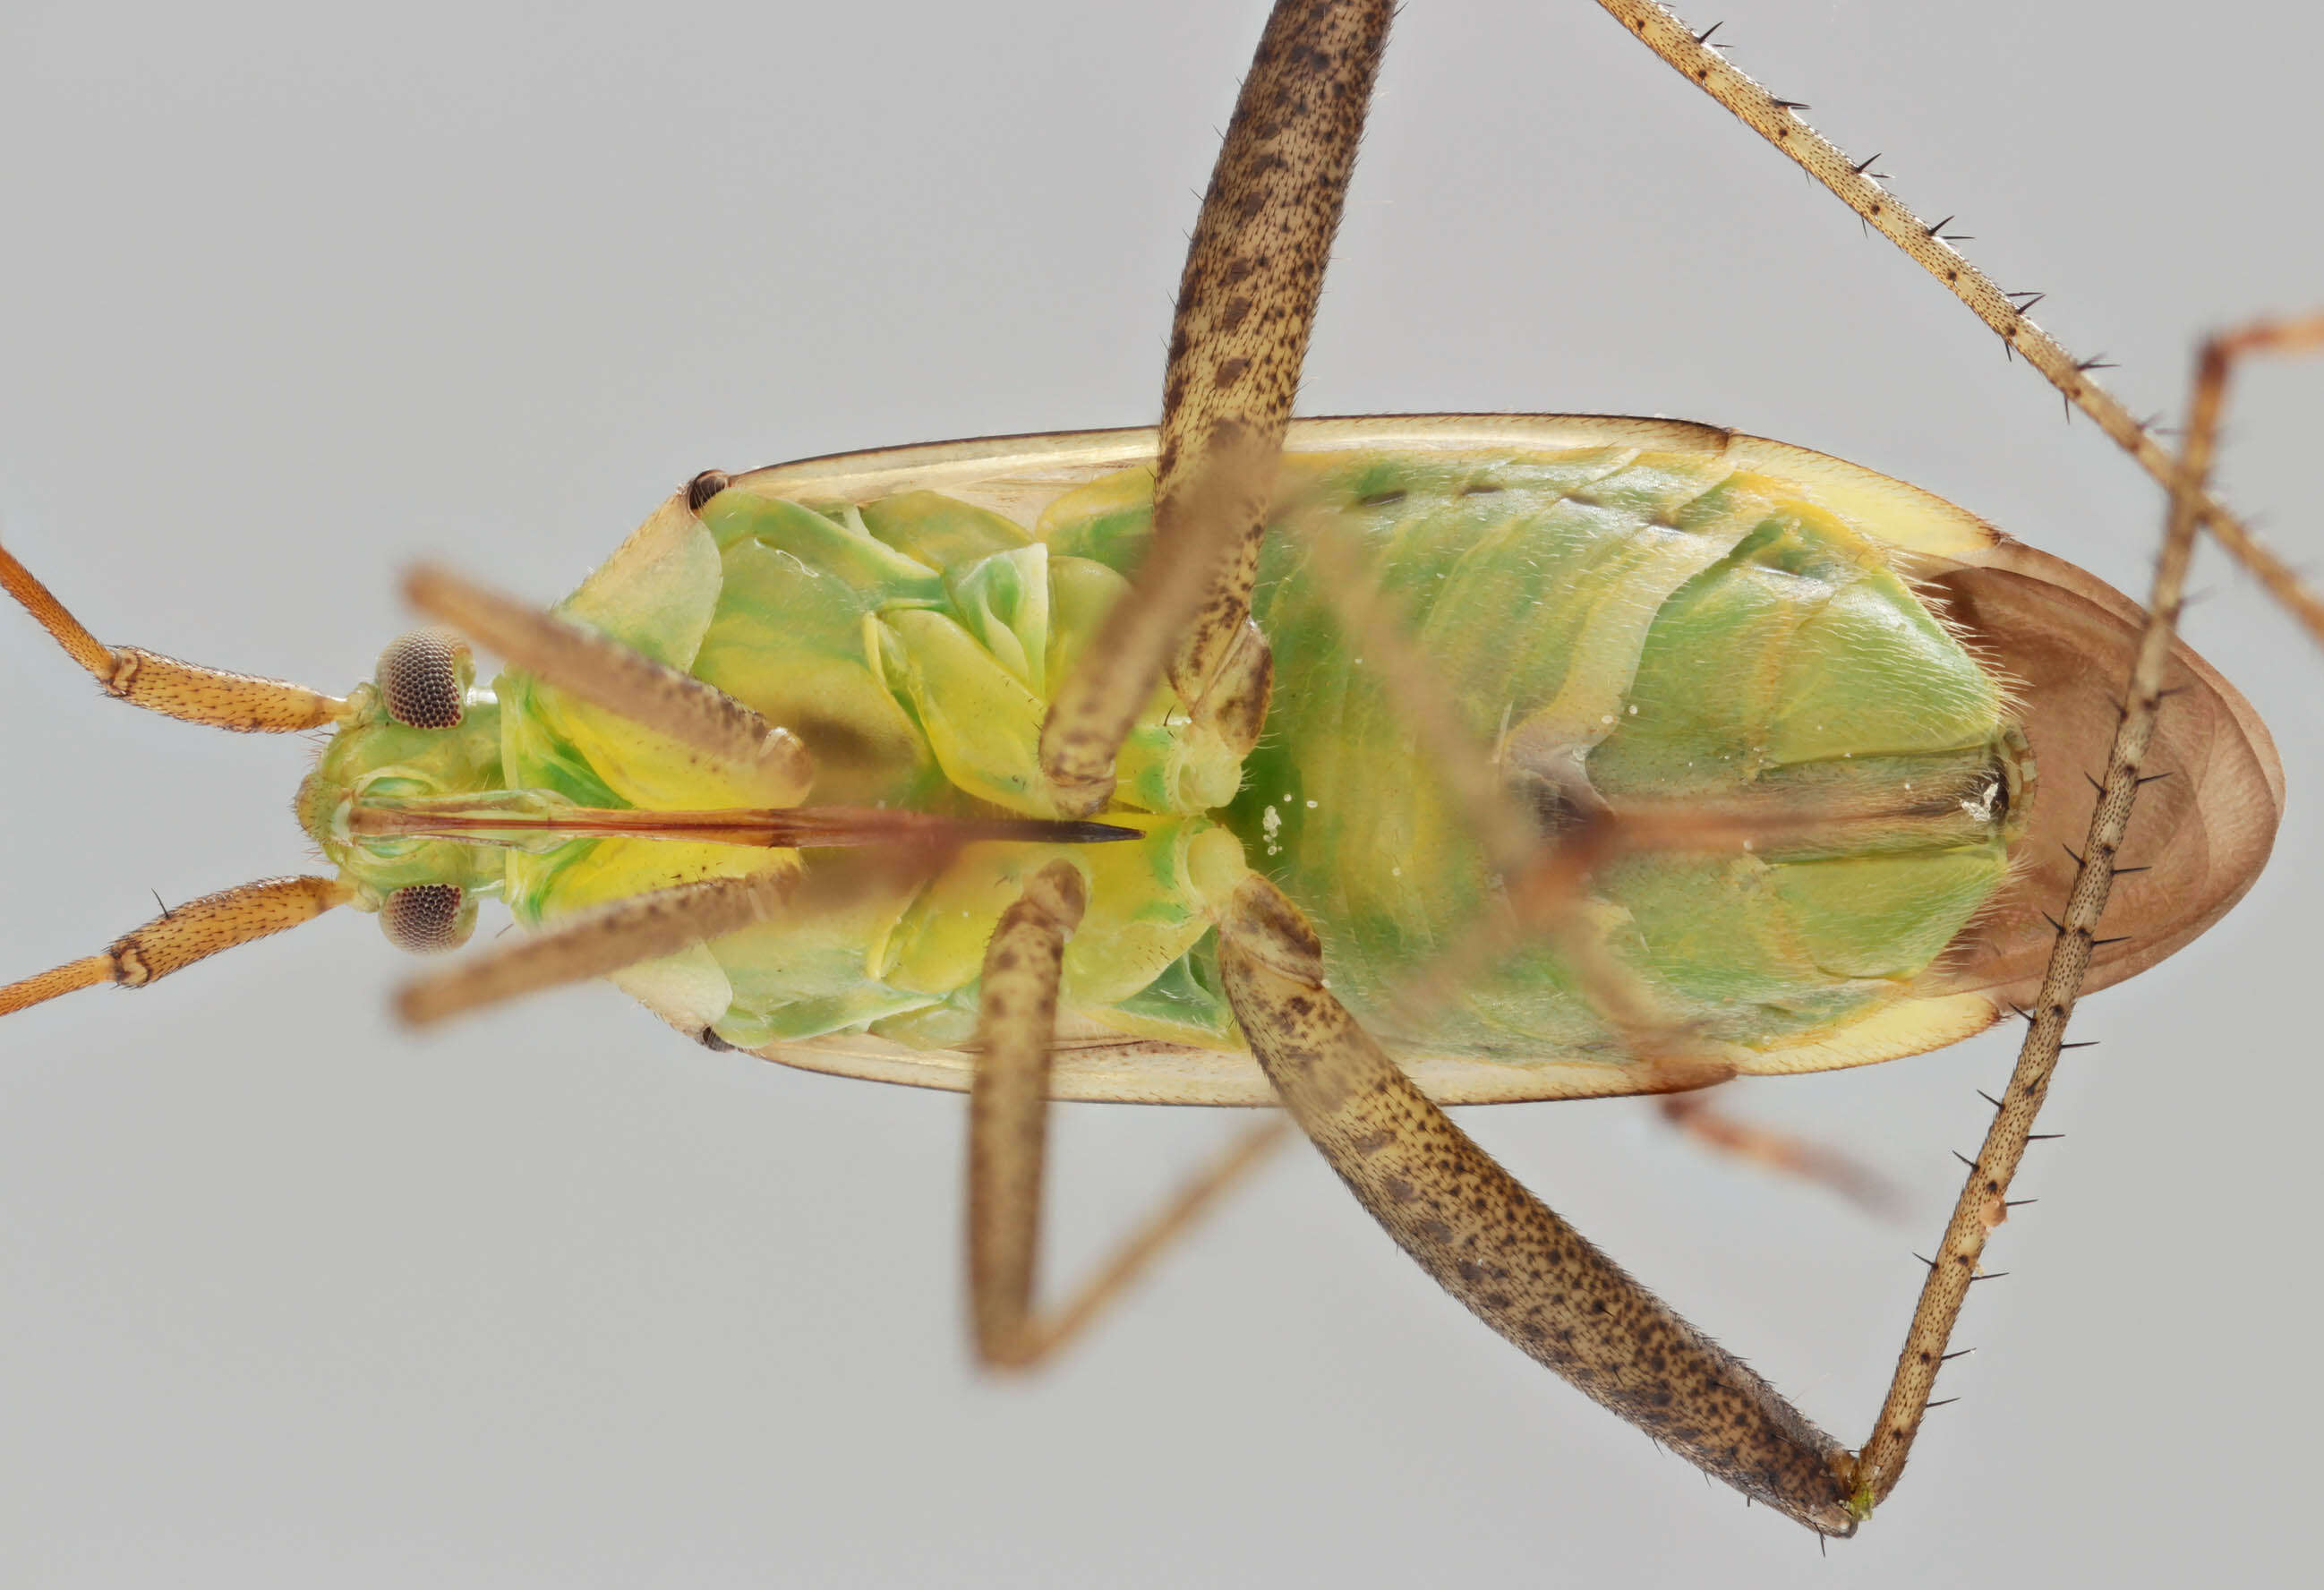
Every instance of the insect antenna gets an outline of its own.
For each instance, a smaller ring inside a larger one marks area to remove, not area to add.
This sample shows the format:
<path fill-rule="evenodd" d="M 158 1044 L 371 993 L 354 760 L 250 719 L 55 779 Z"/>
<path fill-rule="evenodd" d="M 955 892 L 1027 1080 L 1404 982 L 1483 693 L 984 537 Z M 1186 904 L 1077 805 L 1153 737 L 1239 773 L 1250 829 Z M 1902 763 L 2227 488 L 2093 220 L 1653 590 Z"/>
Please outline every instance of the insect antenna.
<path fill-rule="evenodd" d="M 107 981 L 132 990 L 217 954 L 302 924 L 351 898 L 352 887 L 337 880 L 308 875 L 256 881 L 163 910 L 163 914 L 118 938 L 105 950 L 0 987 L 0 1017 L 60 996 Z"/>
<path fill-rule="evenodd" d="M 109 695 L 150 711 L 208 726 L 246 733 L 288 733 L 328 726 L 345 716 L 347 702 L 297 684 L 198 665 L 135 647 L 109 647 L 100 642 L 14 557 L 0 547 L 0 584 Z"/>
<path fill-rule="evenodd" d="M 0 548 L 0 586 L 112 697 L 158 714 L 208 726 L 245 733 L 290 733 L 326 728 L 344 718 L 348 703 L 301 685 L 193 664 L 135 647 L 112 647 L 99 642 L 48 588 L 5 548 Z M 126 934 L 101 951 L 0 987 L 0 1017 L 99 983 L 135 988 L 218 953 L 299 925 L 348 900 L 353 891 L 336 880 L 309 875 L 255 881 L 172 908 L 161 903 L 161 915 Z"/>

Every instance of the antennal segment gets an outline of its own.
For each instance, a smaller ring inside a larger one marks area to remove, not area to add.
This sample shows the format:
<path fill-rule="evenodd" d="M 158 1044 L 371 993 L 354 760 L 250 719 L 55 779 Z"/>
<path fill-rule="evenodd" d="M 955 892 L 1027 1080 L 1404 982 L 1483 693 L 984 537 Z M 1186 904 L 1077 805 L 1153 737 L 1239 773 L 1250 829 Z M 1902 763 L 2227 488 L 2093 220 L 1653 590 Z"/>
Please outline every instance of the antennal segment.
<path fill-rule="evenodd" d="M 205 667 L 134 647 L 108 647 L 97 641 L 40 581 L 4 549 L 0 549 L 0 585 L 112 696 L 145 709 L 179 719 L 236 732 L 282 733 L 327 726 L 345 716 L 346 701 L 296 684 Z"/>
<path fill-rule="evenodd" d="M 352 886 L 335 879 L 307 875 L 259 881 L 214 893 L 179 906 L 115 940 L 107 949 L 0 988 L 0 1017 L 105 981 L 135 989 L 208 957 L 302 924 L 352 897 Z"/>

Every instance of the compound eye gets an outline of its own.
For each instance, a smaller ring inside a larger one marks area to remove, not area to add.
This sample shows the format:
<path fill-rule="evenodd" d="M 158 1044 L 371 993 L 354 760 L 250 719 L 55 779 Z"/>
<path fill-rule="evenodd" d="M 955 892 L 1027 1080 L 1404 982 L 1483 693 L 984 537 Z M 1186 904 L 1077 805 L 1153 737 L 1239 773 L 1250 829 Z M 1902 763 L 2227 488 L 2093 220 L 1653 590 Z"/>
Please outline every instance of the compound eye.
<path fill-rule="evenodd" d="M 399 948 L 420 954 L 435 954 L 456 948 L 467 941 L 475 924 L 476 908 L 459 886 L 449 884 L 428 884 L 401 887 L 386 896 L 378 915 L 383 933 Z"/>
<path fill-rule="evenodd" d="M 409 633 L 391 643 L 381 654 L 375 674 L 384 707 L 392 720 L 410 727 L 438 729 L 456 727 L 464 718 L 466 690 L 474 674 L 468 645 L 456 634 L 441 629 L 425 629 Z"/>

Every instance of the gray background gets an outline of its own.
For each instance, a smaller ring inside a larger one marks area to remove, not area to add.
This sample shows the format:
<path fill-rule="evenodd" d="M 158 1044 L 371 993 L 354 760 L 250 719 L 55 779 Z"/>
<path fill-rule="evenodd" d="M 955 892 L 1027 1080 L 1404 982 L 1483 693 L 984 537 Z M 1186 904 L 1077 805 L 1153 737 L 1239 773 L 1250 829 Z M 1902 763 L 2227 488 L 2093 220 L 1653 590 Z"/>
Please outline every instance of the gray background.
<path fill-rule="evenodd" d="M 94 993 L 12 1021 L 0 1046 L 0 1584 L 469 1585 L 1550 1583 L 2273 1583 L 2305 1559 L 2316 1471 L 2312 966 L 2319 678 L 2310 649 L 2213 556 L 2191 628 L 2283 740 L 2296 797 L 2274 868 L 2226 926 L 2158 973 L 2092 1003 L 2043 1147 L 1982 1290 L 1908 1484 L 1865 1536 L 1820 1564 L 1811 1538 L 1700 1479 L 1489 1336 L 1395 1253 L 1305 1151 L 1286 1158 L 1097 1336 L 1037 1383 L 995 1388 L 967 1373 L 957 1316 L 960 1104 L 693 1050 L 604 989 L 531 1003 L 421 1043 L 382 1019 L 401 962 L 351 913 L 133 997 Z M 8 540 L 108 637 L 344 689 L 400 627 L 392 573 L 425 550 L 544 598 L 561 593 L 687 473 L 865 445 L 1151 420 L 1178 253 L 1264 7 L 1254 0 L 1147 5 L 26 6 L 0 14 L 0 513 Z M 2158 495 L 1930 282 L 1587 5 L 1417 0 L 1401 21 L 1311 361 L 1305 409 L 1666 411 L 1799 440 L 1920 482 L 2127 586 L 2143 583 Z M 2200 328 L 2320 299 L 2314 9 L 2137 16 L 2115 5 L 1738 3 L 1726 10 L 1736 58 L 1959 230 L 2079 350 L 2110 353 L 2133 407 L 2173 410 Z M 1932 1239 L 2009 1054 L 1992 1040 L 1869 1072 L 1750 1087 L 1738 1106 L 1855 1149 L 1910 1189 L 1899 1227 L 1673 1142 L 1629 1102 L 1470 1112 L 1466 1123 L 1568 1215 L 1851 1441 L 1868 1427 Z M 284 807 L 308 753 L 109 708 L 25 623 L 0 621 L 0 967 L 14 974 L 89 950 L 170 900 L 303 864 Z M 1060 1126 L 1058 1249 L 1071 1266 L 1231 1123 L 1206 1113 L 1079 1108 Z M 2255 377 L 2236 406 L 2227 488 L 2307 557 L 2324 368 Z"/>

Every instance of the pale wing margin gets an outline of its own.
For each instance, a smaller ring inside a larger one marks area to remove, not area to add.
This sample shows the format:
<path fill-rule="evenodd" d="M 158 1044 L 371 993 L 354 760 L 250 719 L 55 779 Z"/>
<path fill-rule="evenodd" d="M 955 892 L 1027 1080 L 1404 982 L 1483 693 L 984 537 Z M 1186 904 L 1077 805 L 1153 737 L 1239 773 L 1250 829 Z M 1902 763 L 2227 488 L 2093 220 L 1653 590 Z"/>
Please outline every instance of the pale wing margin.
<path fill-rule="evenodd" d="M 1931 493 L 1818 452 L 1702 423 L 1655 418 L 1585 415 L 1443 414 L 1364 416 L 1294 420 L 1288 431 L 1287 451 L 1383 448 L 1453 452 L 1504 448 L 1546 448 L 1621 447 L 1729 460 L 1735 467 L 1781 477 L 1874 536 L 1907 551 L 1949 559 L 1970 559 L 1999 539 L 1992 526 Z M 731 488 L 812 504 L 859 504 L 908 490 L 939 491 L 1029 522 L 1056 495 L 1104 475 L 1153 460 L 1159 442 L 1155 427 L 967 439 L 822 457 L 777 465 L 732 477 Z"/>
<path fill-rule="evenodd" d="M 1265 1106 L 1278 1102 L 1255 1061 L 1246 1052 L 1203 1049 L 1103 1033 L 1093 1027 L 1059 1042 L 1049 1092 L 1058 1100 L 1226 1106 Z M 1821 1042 L 1743 1058 L 1742 1075 L 1770 1075 L 1841 1068 L 1917 1054 L 1960 1040 L 1994 1023 L 1999 1008 L 1984 994 L 1963 994 L 1898 1002 Z M 1657 1090 L 1641 1086 L 1637 1069 L 1616 1060 L 1546 1058 L 1519 1065 L 1452 1056 L 1418 1055 L 1389 1051 L 1432 1100 L 1443 1105 L 1478 1105 L 1631 1095 Z M 849 1033 L 756 1049 L 760 1057 L 811 1071 L 950 1091 L 967 1091 L 973 1058 L 962 1050 L 917 1050 L 869 1034 Z"/>

